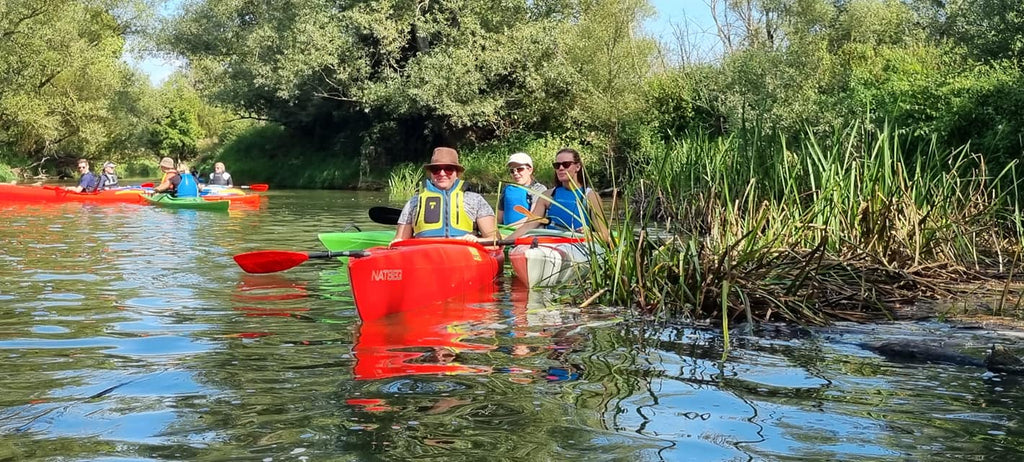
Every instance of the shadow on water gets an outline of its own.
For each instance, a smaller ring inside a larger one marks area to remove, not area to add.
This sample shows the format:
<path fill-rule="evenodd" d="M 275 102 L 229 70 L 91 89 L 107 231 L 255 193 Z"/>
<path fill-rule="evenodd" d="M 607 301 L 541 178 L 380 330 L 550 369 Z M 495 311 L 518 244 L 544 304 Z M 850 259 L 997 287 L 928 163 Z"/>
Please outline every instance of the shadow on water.
<path fill-rule="evenodd" d="M 133 206 L 54 205 L 43 207 L 0 205 L 0 389 L 0 459 L 261 460 L 402 460 L 428 458 L 554 460 L 852 460 L 958 458 L 1013 460 L 1024 454 L 1020 409 L 1024 404 L 1020 379 L 965 365 L 900 362 L 863 347 L 866 343 L 901 339 L 923 342 L 980 359 L 994 342 L 1021 353 L 1020 337 L 983 330 L 963 330 L 928 322 L 838 326 L 815 330 L 769 325 L 733 335 L 727 356 L 719 331 L 700 326 L 648 325 L 613 309 L 580 309 L 555 301 L 560 294 L 526 290 L 503 278 L 500 289 L 487 299 L 441 304 L 362 324 L 354 307 L 344 266 L 334 261 L 309 262 L 282 273 L 249 276 L 236 267 L 230 256 L 259 249 L 320 250 L 315 234 L 347 228 L 383 229 L 366 219 L 366 208 L 386 203 L 380 195 L 333 192 L 271 191 L 263 208 L 229 215 Z"/>

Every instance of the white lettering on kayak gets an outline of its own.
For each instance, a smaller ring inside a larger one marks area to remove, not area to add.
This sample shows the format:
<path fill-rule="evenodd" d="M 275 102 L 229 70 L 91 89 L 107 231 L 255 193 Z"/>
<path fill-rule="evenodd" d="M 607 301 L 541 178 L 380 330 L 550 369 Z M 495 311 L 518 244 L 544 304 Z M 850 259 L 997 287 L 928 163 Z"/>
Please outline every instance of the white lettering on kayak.
<path fill-rule="evenodd" d="M 380 270 L 373 270 L 371 273 L 371 280 L 376 282 L 381 281 L 401 281 L 403 276 L 401 269 L 382 269 Z"/>

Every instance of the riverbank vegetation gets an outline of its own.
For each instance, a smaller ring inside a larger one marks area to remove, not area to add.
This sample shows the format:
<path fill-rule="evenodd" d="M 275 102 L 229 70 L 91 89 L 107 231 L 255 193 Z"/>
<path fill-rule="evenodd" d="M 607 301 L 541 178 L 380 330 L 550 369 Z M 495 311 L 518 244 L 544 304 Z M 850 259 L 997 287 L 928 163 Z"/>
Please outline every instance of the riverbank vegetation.
<path fill-rule="evenodd" d="M 946 282 L 1008 281 L 1020 271 L 1019 165 L 1024 148 L 1024 9 L 1019 2 L 984 0 L 939 3 L 923 0 L 860 0 L 708 1 L 713 31 L 702 33 L 679 23 L 675 39 L 650 37 L 642 27 L 654 12 L 647 0 L 387 2 L 342 3 L 304 0 L 285 3 L 208 0 L 184 3 L 172 17 L 153 21 L 143 1 L 71 2 L 74 8 L 58 8 L 42 1 L 23 0 L 0 14 L 0 69 L 12 78 L 0 80 L 0 162 L 22 177 L 65 172 L 77 157 L 111 158 L 147 167 L 166 154 L 204 167 L 223 160 L 236 178 L 283 187 L 391 189 L 396 198 L 406 196 L 433 145 L 458 147 L 470 182 L 478 191 L 494 191 L 506 177 L 504 158 L 521 150 L 535 156 L 540 180 L 550 182 L 549 160 L 562 145 L 581 150 L 593 185 L 615 191 L 611 226 L 627 237 L 642 229 L 638 239 L 622 239 L 606 265 L 591 273 L 603 303 L 633 305 L 670 316 L 812 320 L 859 318 L 866 313 L 888 313 L 900 303 L 956 292 Z M 189 66 L 157 89 L 150 87 L 119 59 L 130 39 L 184 59 Z"/>

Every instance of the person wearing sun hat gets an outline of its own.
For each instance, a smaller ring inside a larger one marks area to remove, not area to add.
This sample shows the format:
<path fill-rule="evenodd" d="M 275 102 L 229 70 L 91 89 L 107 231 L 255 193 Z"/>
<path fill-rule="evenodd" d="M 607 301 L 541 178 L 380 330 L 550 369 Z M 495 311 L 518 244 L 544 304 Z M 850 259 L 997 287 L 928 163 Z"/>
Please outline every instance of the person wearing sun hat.
<path fill-rule="evenodd" d="M 421 189 L 405 204 L 399 218 L 395 241 L 417 237 L 457 237 L 470 240 L 476 240 L 478 236 L 486 240 L 498 239 L 494 210 L 480 194 L 464 190 L 464 183 L 460 176 L 466 169 L 459 163 L 458 151 L 447 147 L 439 147 L 434 149 L 429 163 L 424 164 L 423 168 L 428 176 Z"/>
<path fill-rule="evenodd" d="M 118 178 L 114 171 L 116 166 L 112 161 L 108 161 L 103 164 L 103 169 L 100 174 L 96 190 L 105 190 L 118 188 Z"/>
<path fill-rule="evenodd" d="M 188 169 L 184 167 L 185 173 L 180 173 L 173 159 L 169 157 L 165 157 L 160 160 L 159 166 L 163 172 L 164 176 L 160 184 L 153 188 L 153 193 L 169 193 L 177 197 L 199 197 L 199 192 L 198 183 L 192 174 L 188 173 Z"/>
<path fill-rule="evenodd" d="M 510 156 L 507 163 L 510 175 L 513 177 L 514 183 L 508 184 L 503 187 L 499 195 L 497 213 L 497 222 L 504 225 L 518 225 L 526 221 L 527 215 L 514 210 L 515 206 L 520 205 L 529 211 L 532 207 L 535 196 L 543 193 L 547 190 L 546 186 L 538 182 L 535 178 L 532 158 L 524 152 L 517 152 Z"/>

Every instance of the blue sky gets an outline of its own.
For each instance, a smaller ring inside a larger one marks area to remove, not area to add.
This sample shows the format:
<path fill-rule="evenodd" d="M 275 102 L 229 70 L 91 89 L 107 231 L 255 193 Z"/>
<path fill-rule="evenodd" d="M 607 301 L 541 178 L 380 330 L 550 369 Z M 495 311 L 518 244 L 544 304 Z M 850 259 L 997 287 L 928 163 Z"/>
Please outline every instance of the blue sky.
<path fill-rule="evenodd" d="M 710 15 L 710 8 L 705 0 L 649 0 L 656 10 L 658 14 L 646 24 L 647 30 L 653 35 L 659 38 L 668 45 L 670 50 L 677 41 L 674 37 L 673 26 L 682 26 L 701 50 L 697 50 L 698 53 L 707 54 L 713 53 L 714 44 L 714 37 L 709 33 L 714 30 Z M 129 58 L 129 62 L 148 75 L 153 83 L 159 85 L 175 70 L 180 63 L 174 60 L 169 60 L 157 57 L 151 57 L 140 61 Z M 163 12 L 168 12 L 181 3 L 176 0 L 171 0 L 164 4 Z"/>

